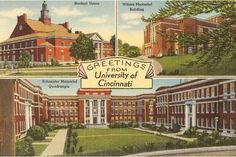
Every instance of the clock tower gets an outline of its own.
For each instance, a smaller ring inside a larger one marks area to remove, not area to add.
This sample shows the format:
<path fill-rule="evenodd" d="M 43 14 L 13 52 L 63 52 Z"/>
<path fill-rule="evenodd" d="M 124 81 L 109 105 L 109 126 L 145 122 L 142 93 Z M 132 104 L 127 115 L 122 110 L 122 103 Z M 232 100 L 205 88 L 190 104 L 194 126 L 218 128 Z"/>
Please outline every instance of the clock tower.
<path fill-rule="evenodd" d="M 39 21 L 43 22 L 45 24 L 50 25 L 51 23 L 51 18 L 49 16 L 49 10 L 48 10 L 46 1 L 44 1 L 42 5 L 41 16 L 40 15 Z"/>

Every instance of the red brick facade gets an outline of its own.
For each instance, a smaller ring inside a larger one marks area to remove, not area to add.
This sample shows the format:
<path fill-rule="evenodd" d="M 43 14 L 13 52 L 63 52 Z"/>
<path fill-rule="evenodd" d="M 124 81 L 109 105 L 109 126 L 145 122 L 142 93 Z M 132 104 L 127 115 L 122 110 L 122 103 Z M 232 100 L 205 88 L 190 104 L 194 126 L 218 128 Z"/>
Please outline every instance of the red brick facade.
<path fill-rule="evenodd" d="M 191 53 L 198 52 L 196 51 L 206 47 L 207 47 L 207 44 L 203 45 L 197 45 L 190 47 L 185 47 L 180 45 L 172 39 L 171 38 L 175 36 L 176 37 L 181 33 L 185 33 L 199 35 L 205 32 L 208 32 L 217 29 L 219 23 L 220 23 L 226 20 L 223 16 L 215 16 L 205 20 L 190 17 L 188 18 L 183 18 L 179 19 L 173 18 L 167 18 L 161 19 L 157 21 L 153 21 L 146 24 L 144 32 L 144 36 L 143 55 L 148 56 L 153 56 L 157 57 L 169 55 L 175 55 Z"/>
<path fill-rule="evenodd" d="M 70 57 L 70 53 L 69 51 L 70 47 L 79 35 L 81 33 L 78 31 L 72 32 L 69 26 L 69 23 L 67 22 L 60 24 L 55 24 L 51 23 L 51 18 L 49 17 L 47 5 L 45 2 L 42 5 L 41 15 L 39 20 L 28 19 L 26 14 L 17 17 L 17 23 L 9 39 L 6 40 L 0 43 L 0 65 L 3 65 L 5 62 L 11 64 L 17 64 L 20 56 L 22 52 L 26 51 L 30 53 L 31 59 L 31 64 L 43 64 L 50 63 L 52 58 L 62 63 L 74 62 L 74 58 Z M 109 42 L 105 42 L 98 33 L 91 33 L 87 35 L 93 42 L 95 49 L 96 57 L 99 58 L 110 56 L 113 52 L 113 49 L 111 49 L 111 45 Z M 100 43 L 100 47 L 96 46 Z M 92 40 L 96 37 L 96 40 Z"/>
<path fill-rule="evenodd" d="M 156 90 L 157 106 L 157 123 L 158 125 L 162 124 L 171 127 L 172 125 L 177 123 L 186 128 L 193 126 L 199 129 L 216 130 L 226 133 L 235 133 L 236 116 L 235 112 L 236 100 L 236 80 L 211 79 L 206 80 L 196 80 L 185 83 L 178 85 L 167 87 L 163 87 Z"/>

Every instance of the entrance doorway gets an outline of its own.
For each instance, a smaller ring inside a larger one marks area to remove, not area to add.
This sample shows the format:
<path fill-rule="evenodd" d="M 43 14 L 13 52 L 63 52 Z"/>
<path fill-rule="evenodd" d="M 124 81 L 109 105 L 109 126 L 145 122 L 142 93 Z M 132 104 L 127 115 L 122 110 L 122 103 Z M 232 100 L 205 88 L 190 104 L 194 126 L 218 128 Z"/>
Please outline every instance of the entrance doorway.
<path fill-rule="evenodd" d="M 97 124 L 97 117 L 93 117 L 93 124 Z"/>
<path fill-rule="evenodd" d="M 191 127 L 195 127 L 196 125 L 196 101 L 189 101 L 185 102 L 185 129 L 189 129 Z"/>

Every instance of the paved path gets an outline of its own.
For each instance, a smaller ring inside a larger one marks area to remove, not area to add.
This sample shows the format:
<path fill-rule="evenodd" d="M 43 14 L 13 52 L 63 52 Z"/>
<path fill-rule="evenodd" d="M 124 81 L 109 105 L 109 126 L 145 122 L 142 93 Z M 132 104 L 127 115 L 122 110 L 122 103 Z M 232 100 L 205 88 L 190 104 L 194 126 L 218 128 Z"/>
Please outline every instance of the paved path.
<path fill-rule="evenodd" d="M 201 156 L 203 154 L 209 156 L 215 156 L 220 154 L 224 156 L 231 155 L 235 156 L 236 154 L 235 155 L 236 150 L 236 146 L 218 146 L 216 147 L 207 147 L 195 148 L 181 149 L 171 150 L 157 151 L 142 153 L 137 154 L 127 155 L 127 157 L 136 156 L 136 157 L 139 156 L 182 156 L 184 155 L 189 156 L 194 155 L 192 156 L 199 155 Z M 225 155 L 224 153 L 225 151 Z"/>
<path fill-rule="evenodd" d="M 50 156 L 63 155 L 64 148 L 66 139 L 67 131 L 66 129 L 61 129 L 63 130 L 59 130 L 56 135 L 53 139 L 48 146 L 41 155 L 42 156 Z"/>
<path fill-rule="evenodd" d="M 148 133 L 160 135 L 172 138 L 186 141 L 191 142 L 195 140 L 197 138 L 187 138 L 179 136 L 178 137 L 178 133 L 172 133 L 168 134 L 164 133 L 160 133 L 156 131 L 153 131 L 140 128 L 133 128 L 136 130 L 143 131 Z"/>
<path fill-rule="evenodd" d="M 145 56 L 140 56 L 136 58 L 146 61 L 151 61 L 154 68 L 154 74 L 155 76 L 161 72 L 162 72 L 162 69 L 163 71 L 161 64 L 155 59 L 157 58 L 149 58 Z"/>

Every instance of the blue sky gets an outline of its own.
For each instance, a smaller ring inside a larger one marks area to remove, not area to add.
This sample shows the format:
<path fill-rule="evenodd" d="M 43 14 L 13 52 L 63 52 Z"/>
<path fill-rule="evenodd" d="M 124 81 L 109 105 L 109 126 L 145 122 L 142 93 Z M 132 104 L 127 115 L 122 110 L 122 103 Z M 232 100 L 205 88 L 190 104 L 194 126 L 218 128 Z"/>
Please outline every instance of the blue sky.
<path fill-rule="evenodd" d="M 139 1 L 139 0 L 134 1 L 126 0 L 120 0 L 118 4 L 119 9 L 118 24 L 118 36 L 123 42 L 127 42 L 131 44 L 135 45 L 141 48 L 143 43 L 143 32 L 145 24 L 146 23 L 143 23 L 141 19 L 142 15 L 146 16 L 144 17 L 148 17 L 153 13 L 158 13 L 159 9 L 165 6 L 165 1 L 163 0 L 143 0 Z M 152 6 L 136 7 L 138 6 L 133 7 L 125 6 L 122 4 L 126 2 L 131 3 L 139 2 L 140 3 L 152 3 Z M 208 14 L 202 14 L 196 17 L 204 19 L 209 17 L 210 16 L 215 15 L 215 13 L 212 13 Z M 130 8 L 141 8 L 145 10 L 143 11 L 130 11 Z"/>
<path fill-rule="evenodd" d="M 97 32 L 106 40 L 110 40 L 110 38 L 115 32 L 115 23 L 114 1 L 110 0 L 90 0 L 93 2 L 99 2 L 101 5 L 74 5 L 74 1 L 63 1 L 47 0 L 48 7 L 50 12 L 49 12 L 53 23 L 62 23 L 68 21 L 73 31 L 82 31 L 86 33 Z M 29 1 L 4 1 L 0 0 L 0 7 L 1 5 L 0 14 L 0 27 L 1 25 L 0 34 L 0 41 L 6 40 L 10 35 L 14 28 L 16 24 L 18 15 L 22 15 L 22 14 L 27 12 L 28 18 L 38 20 L 40 13 L 41 7 L 43 0 L 37 1 L 39 0 Z M 84 0 L 76 1 L 77 2 L 86 1 Z"/>
<path fill-rule="evenodd" d="M 41 86 L 43 91 L 49 95 L 76 95 L 76 93 L 80 86 L 79 80 L 78 79 L 74 79 L 74 80 L 78 80 L 77 83 L 61 84 L 63 83 L 43 83 L 42 79 L 29 79 L 33 84 Z M 181 82 L 189 81 L 191 79 L 183 79 L 173 78 L 169 79 L 165 78 L 160 78 L 156 79 L 153 79 L 153 88 L 151 89 L 113 89 L 112 91 L 112 95 L 122 95 L 126 96 L 131 95 L 136 95 L 146 93 L 151 93 L 155 92 L 156 89 L 162 86 L 169 86 L 173 85 L 178 84 Z M 50 84 L 55 85 L 67 85 L 70 87 L 66 89 L 54 88 L 49 88 Z M 62 80 L 60 79 L 44 79 L 47 80 Z M 66 79 L 69 80 L 73 80 L 71 79 Z"/>

